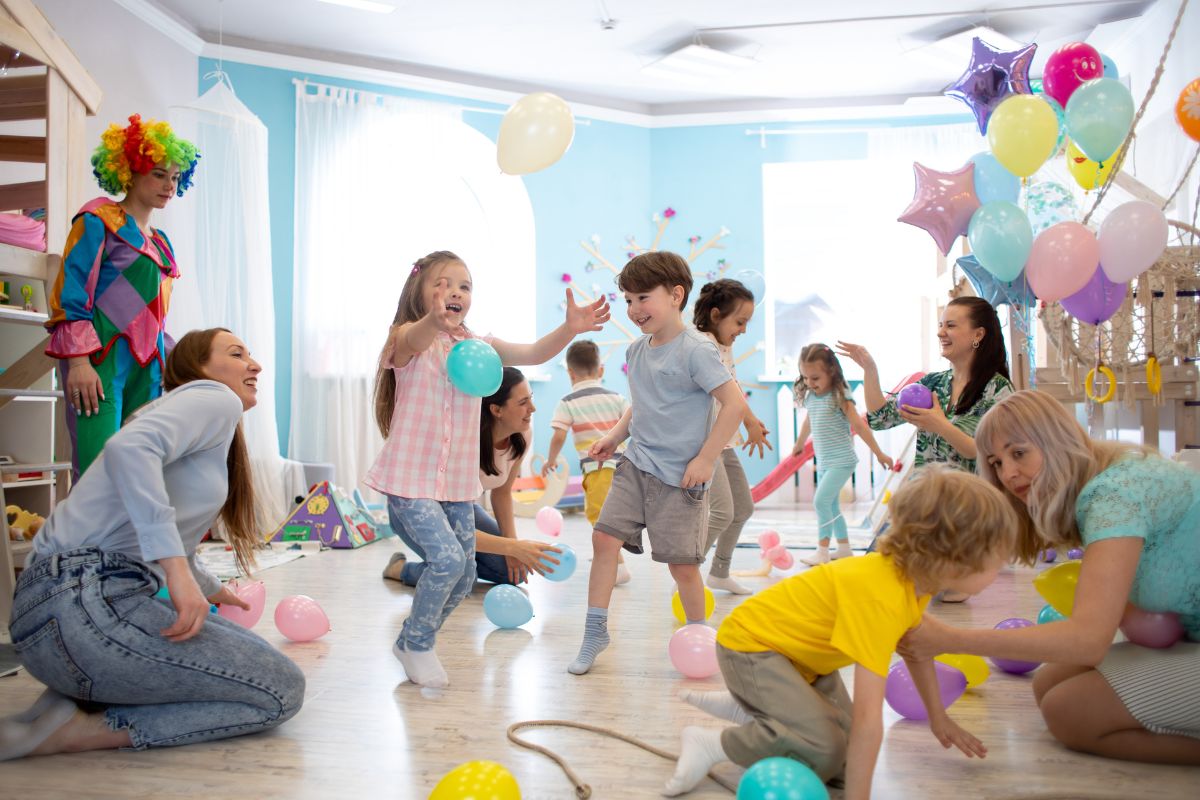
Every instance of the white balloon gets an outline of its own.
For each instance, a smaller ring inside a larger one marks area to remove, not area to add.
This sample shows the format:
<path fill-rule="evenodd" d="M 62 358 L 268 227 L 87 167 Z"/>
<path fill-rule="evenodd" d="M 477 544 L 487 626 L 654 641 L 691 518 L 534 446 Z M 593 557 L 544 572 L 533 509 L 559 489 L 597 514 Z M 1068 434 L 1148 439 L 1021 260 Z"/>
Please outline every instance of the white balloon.
<path fill-rule="evenodd" d="M 1167 221 L 1162 211 L 1155 205 L 1146 201 L 1137 200 L 1125 203 L 1114 209 L 1101 224 L 1098 236 L 1101 266 L 1109 280 L 1118 283 L 1128 282 L 1152 266 L 1161 255 L 1168 243 L 1169 233 Z"/>
<path fill-rule="evenodd" d="M 570 148 L 574 133 L 573 115 L 567 103 L 557 96 L 545 91 L 524 96 L 511 106 L 504 116 L 500 128 L 497 145 L 497 160 L 502 171 L 507 174 L 521 175 L 539 171 L 555 163 Z"/>

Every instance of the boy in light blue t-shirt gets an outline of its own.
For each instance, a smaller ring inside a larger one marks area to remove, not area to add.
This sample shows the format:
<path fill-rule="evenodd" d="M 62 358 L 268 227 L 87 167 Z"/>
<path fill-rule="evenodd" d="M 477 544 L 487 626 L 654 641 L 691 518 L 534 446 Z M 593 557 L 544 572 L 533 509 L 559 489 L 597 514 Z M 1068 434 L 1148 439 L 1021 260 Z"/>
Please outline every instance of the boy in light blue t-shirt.
<path fill-rule="evenodd" d="M 707 492 L 717 460 L 746 413 L 745 398 L 710 340 L 686 326 L 681 313 L 693 284 L 690 265 L 674 252 L 648 252 L 629 260 L 618 277 L 618 285 L 625 295 L 630 320 L 645 334 L 627 349 L 631 406 L 612 430 L 593 445 L 589 455 L 600 462 L 612 457 L 621 441 L 630 440 L 593 533 L 594 558 L 589 578 L 588 607 L 584 639 L 578 656 L 567 670 L 580 675 L 589 671 L 596 657 L 608 644 L 607 619 L 620 548 L 641 554 L 643 529 L 647 531 L 653 560 L 668 564 L 689 623 L 704 623 L 704 589 L 698 564 L 703 563 L 707 515 Z M 722 404 L 714 422 L 714 398 Z"/>

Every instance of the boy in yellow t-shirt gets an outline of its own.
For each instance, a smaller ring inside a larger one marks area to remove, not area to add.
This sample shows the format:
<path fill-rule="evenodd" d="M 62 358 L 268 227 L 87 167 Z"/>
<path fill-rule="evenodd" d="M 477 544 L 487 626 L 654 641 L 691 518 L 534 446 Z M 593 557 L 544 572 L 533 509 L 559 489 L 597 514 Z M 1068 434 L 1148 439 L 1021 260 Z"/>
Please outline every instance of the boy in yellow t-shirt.
<path fill-rule="evenodd" d="M 891 656 L 904 633 L 918 624 L 932 594 L 943 589 L 975 594 L 990 584 L 1010 557 L 1018 524 L 1012 508 L 998 490 L 976 476 L 951 468 L 928 467 L 899 489 L 889 505 L 893 525 L 875 552 L 862 558 L 838 560 L 786 579 L 742 602 L 719 627 L 716 653 L 729 692 L 684 692 L 681 699 L 739 725 L 720 730 L 692 727 L 683 729 L 681 759 L 663 793 L 674 796 L 691 790 L 713 766 L 728 759 L 747 768 L 760 759 L 775 756 L 796 758 L 827 782 L 845 771 L 846 799 L 869 798 L 871 781 L 882 737 L 882 703 Z M 942 706 L 932 661 L 906 662 L 928 711 L 931 730 L 944 747 L 956 746 L 969 757 L 986 755 L 984 745 L 950 719 Z M 855 664 L 853 704 L 837 670 Z"/>

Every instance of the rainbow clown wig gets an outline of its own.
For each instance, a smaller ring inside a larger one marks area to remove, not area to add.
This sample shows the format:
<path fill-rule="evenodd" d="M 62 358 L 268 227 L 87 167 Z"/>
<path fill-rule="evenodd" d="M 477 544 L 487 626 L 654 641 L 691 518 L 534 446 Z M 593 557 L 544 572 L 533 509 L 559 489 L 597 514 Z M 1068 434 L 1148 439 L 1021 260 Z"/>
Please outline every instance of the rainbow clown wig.
<path fill-rule="evenodd" d="M 101 142 L 92 155 L 93 172 L 102 190 L 112 195 L 122 194 L 130 189 L 133 174 L 148 174 L 156 165 L 164 162 L 178 166 L 181 170 L 176 194 L 181 197 L 191 185 L 199 155 L 192 143 L 176 136 L 167 122 L 151 120 L 143 122 L 139 114 L 129 116 L 129 125 L 123 129 L 114 123 L 101 135 Z"/>

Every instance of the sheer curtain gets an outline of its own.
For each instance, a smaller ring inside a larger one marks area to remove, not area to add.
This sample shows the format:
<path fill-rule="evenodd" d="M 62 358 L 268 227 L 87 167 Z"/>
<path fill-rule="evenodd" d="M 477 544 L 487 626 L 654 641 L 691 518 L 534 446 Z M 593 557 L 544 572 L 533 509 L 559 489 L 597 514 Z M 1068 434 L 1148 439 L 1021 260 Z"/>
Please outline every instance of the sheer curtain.
<path fill-rule="evenodd" d="M 226 327 L 238 335 L 263 367 L 256 407 L 245 415 L 243 426 L 253 466 L 259 510 L 259 528 L 265 533 L 274 529 L 290 510 L 292 497 L 305 491 L 302 465 L 281 458 L 275 411 L 275 334 L 272 295 L 271 254 L 266 127 L 236 96 L 224 75 L 214 86 L 191 104 L 171 108 L 171 119 L 179 134 L 193 141 L 202 155 L 194 188 L 172 206 L 175 215 L 189 217 L 179 229 L 179 251 L 188 253 L 187 260 L 180 259 L 184 277 L 175 283 L 167 324 L 175 338 L 194 328 Z"/>
<path fill-rule="evenodd" d="M 467 323 L 473 330 L 519 341 L 533 339 L 534 229 L 532 207 L 521 179 L 498 173 L 494 142 L 461 121 L 458 107 L 372 94 L 338 87 L 296 82 L 297 119 L 293 373 L 289 455 L 300 460 L 334 463 L 337 482 L 348 489 L 356 487 L 383 443 L 374 423 L 372 396 L 377 360 L 413 260 L 433 250 L 452 250 L 464 259 L 473 273 L 474 299 Z"/>

